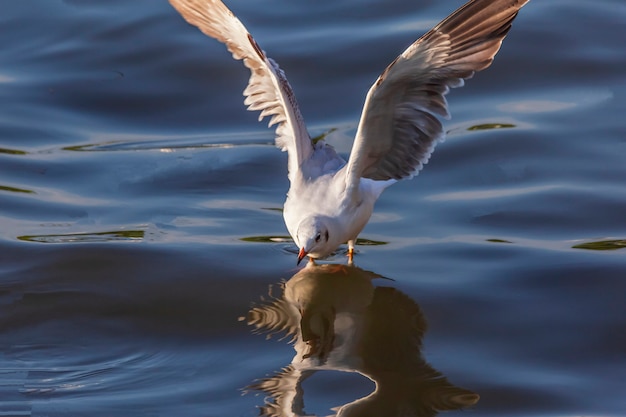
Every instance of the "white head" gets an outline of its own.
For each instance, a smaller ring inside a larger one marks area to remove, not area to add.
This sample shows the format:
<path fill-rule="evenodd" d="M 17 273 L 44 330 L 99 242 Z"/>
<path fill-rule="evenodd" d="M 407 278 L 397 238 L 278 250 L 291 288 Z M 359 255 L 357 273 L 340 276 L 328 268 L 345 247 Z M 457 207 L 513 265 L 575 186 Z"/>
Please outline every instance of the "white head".
<path fill-rule="evenodd" d="M 299 248 L 298 263 L 307 255 L 313 258 L 322 258 L 331 254 L 337 248 L 331 236 L 332 232 L 330 225 L 330 219 L 320 216 L 311 216 L 302 220 L 298 226 L 294 239 Z"/>

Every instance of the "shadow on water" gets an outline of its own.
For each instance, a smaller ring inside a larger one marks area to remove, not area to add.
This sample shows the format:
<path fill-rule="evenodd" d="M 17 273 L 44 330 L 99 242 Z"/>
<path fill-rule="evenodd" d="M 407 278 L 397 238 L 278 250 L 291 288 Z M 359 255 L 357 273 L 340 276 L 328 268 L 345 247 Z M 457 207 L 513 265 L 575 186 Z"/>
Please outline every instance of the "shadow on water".
<path fill-rule="evenodd" d="M 248 236 L 240 238 L 241 241 L 255 243 L 279 243 L 283 244 L 282 250 L 287 253 L 294 254 L 298 254 L 298 250 L 291 236 L 285 235 L 273 235 L 275 236 L 266 235 L 264 236 Z M 338 248 L 325 259 L 328 261 L 336 261 L 345 258 L 348 252 L 347 243 L 345 243 Z M 357 238 L 354 244 L 358 247 L 361 246 L 379 246 L 388 244 L 390 242 L 373 240 L 364 238 Z M 269 208 L 266 210 L 275 210 L 273 209 Z"/>
<path fill-rule="evenodd" d="M 439 411 L 459 409 L 477 404 L 479 396 L 471 391 L 454 386 L 443 375 L 428 364 L 422 354 L 422 341 L 426 328 L 426 321 L 418 304 L 396 288 L 384 285 L 374 285 L 372 281 L 386 278 L 354 266 L 310 263 L 286 282 L 280 284 L 281 294 L 274 297 L 270 288 L 271 299 L 253 308 L 242 318 L 258 332 L 290 338 L 296 353 L 291 363 L 270 377 L 255 382 L 248 389 L 262 392 L 268 395 L 265 405 L 261 407 L 261 415 L 268 416 L 312 415 L 305 413 L 305 390 L 302 383 L 318 371 L 330 371 L 357 372 L 375 382 L 375 390 L 368 395 L 333 409 L 337 416 L 391 416 L 408 415 L 435 416 Z"/>

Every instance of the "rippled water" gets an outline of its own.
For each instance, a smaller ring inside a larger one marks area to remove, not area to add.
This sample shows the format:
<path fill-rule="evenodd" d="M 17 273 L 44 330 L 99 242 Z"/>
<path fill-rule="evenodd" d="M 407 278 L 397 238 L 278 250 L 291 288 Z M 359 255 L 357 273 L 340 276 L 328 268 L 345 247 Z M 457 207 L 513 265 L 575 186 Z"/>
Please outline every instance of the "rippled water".
<path fill-rule="evenodd" d="M 165 1 L 34 0 L 4 4 L 0 23 L 0 415 L 69 416 L 213 416 L 294 415 L 433 415 L 442 410 L 479 416 L 626 416 L 626 223 L 626 53 L 626 6 L 622 0 L 531 1 L 521 12 L 493 66 L 448 96 L 453 119 L 445 124 L 449 134 L 418 178 L 392 186 L 382 197 L 358 247 L 357 268 L 348 268 L 341 253 L 331 260 L 338 265 L 299 270 L 280 212 L 287 187 L 285 156 L 272 146 L 273 133 L 256 123 L 256 115 L 244 111 L 241 95 L 248 73 L 217 43 L 186 24 Z M 459 5 L 461 1 L 244 2 L 228 2 L 266 50 L 287 71 L 313 135 L 324 134 L 343 153 L 350 148 L 365 92 L 380 72 L 403 48 Z"/>

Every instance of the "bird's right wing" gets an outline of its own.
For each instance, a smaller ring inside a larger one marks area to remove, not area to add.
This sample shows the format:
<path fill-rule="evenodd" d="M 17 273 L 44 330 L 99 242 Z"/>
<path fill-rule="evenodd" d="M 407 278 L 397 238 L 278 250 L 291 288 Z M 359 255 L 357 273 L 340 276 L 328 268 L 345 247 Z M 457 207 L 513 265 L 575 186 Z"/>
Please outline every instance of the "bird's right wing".
<path fill-rule="evenodd" d="M 471 0 L 411 45 L 388 66 L 368 92 L 347 168 L 347 187 L 352 187 L 359 183 L 361 177 L 377 180 L 400 179 L 410 177 L 420 170 L 427 161 L 437 141 L 443 137 L 443 127 L 437 116 L 449 118 L 445 96 L 450 88 L 459 87 L 476 72 L 489 67 L 519 10 L 529 0 Z"/>
<path fill-rule="evenodd" d="M 266 55 L 236 16 L 219 0 L 169 0 L 172 5 L 188 23 L 197 27 L 205 34 L 225 44 L 236 60 L 243 60 L 244 65 L 250 69 L 251 73 L 248 85 L 244 92 L 246 104 L 249 110 L 261 111 L 259 120 L 271 115 L 269 126 L 276 124 L 276 145 L 284 151 L 288 152 L 289 179 L 291 180 L 303 162 L 309 159 L 313 151 L 313 146 L 303 121 L 296 99 L 284 73 L 273 60 Z"/>

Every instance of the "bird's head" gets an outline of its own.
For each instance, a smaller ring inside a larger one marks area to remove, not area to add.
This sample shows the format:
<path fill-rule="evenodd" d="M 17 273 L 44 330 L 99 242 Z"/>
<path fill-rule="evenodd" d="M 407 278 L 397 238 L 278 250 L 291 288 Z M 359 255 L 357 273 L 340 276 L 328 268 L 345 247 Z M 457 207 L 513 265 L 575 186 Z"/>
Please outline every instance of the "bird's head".
<path fill-rule="evenodd" d="M 329 221 L 323 217 L 317 216 L 312 216 L 304 219 L 298 226 L 295 238 L 296 244 L 299 246 L 298 265 L 306 255 L 313 258 L 322 258 L 328 256 L 336 248 L 331 241 Z"/>

